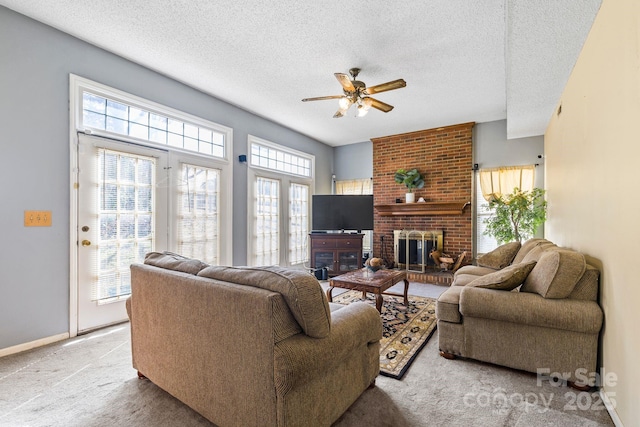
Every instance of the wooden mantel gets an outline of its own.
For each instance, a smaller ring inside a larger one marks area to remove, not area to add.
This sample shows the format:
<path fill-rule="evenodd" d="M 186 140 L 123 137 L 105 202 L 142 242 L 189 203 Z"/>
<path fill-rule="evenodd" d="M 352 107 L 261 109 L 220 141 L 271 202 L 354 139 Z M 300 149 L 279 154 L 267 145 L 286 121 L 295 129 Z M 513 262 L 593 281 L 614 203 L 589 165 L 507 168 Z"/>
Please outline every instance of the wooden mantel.
<path fill-rule="evenodd" d="M 376 210 L 380 216 L 424 216 L 447 215 L 461 215 L 463 212 L 465 207 L 471 203 L 467 201 L 459 201 L 457 202 L 427 202 L 405 203 L 399 203 L 384 205 L 375 205 Z"/>

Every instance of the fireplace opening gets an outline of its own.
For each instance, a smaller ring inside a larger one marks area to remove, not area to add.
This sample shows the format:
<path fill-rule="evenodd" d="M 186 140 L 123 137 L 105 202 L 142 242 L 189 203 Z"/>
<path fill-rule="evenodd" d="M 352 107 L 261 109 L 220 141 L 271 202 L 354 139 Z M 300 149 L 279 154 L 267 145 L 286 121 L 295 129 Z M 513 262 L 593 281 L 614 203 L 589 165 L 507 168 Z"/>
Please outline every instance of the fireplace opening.
<path fill-rule="evenodd" d="M 429 255 L 433 249 L 443 252 L 443 230 L 437 230 L 422 231 L 414 230 L 394 230 L 394 255 L 395 261 L 400 269 L 405 269 L 410 271 L 425 272 L 428 267 L 434 268 L 438 267 L 434 262 Z"/>

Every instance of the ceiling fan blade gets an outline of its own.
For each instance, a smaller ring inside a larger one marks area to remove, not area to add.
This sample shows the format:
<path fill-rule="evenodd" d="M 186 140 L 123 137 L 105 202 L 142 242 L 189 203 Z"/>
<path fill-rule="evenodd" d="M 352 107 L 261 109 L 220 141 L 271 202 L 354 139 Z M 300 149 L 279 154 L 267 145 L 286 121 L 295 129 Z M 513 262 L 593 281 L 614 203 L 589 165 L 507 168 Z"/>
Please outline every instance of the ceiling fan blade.
<path fill-rule="evenodd" d="M 371 107 L 375 108 L 386 113 L 390 111 L 394 108 L 393 106 L 385 103 L 376 99 L 369 97 L 364 98 L 366 99 L 370 99 L 371 101 Z"/>
<path fill-rule="evenodd" d="M 302 99 L 302 102 L 313 101 L 322 100 L 337 99 L 342 98 L 345 96 L 343 95 L 333 95 L 329 96 L 317 97 L 310 98 L 306 98 Z"/>
<path fill-rule="evenodd" d="M 340 83 L 344 89 L 344 90 L 348 92 L 352 92 L 355 91 L 355 88 L 349 76 L 349 75 L 342 73 L 334 73 L 335 76 Z"/>
<path fill-rule="evenodd" d="M 393 81 L 388 82 L 366 88 L 365 93 L 370 95 L 382 92 L 401 88 L 406 87 L 406 82 L 402 79 L 398 79 Z"/>

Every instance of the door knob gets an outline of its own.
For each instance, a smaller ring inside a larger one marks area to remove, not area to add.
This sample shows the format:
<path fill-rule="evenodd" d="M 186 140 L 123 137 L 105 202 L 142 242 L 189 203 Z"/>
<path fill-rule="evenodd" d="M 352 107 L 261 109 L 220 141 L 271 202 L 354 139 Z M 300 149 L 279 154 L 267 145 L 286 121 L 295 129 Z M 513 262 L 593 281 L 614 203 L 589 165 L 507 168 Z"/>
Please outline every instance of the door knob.
<path fill-rule="evenodd" d="M 82 240 L 81 245 L 87 247 L 85 246 L 90 246 L 91 244 L 91 242 L 90 241 L 85 239 L 86 240 Z"/>

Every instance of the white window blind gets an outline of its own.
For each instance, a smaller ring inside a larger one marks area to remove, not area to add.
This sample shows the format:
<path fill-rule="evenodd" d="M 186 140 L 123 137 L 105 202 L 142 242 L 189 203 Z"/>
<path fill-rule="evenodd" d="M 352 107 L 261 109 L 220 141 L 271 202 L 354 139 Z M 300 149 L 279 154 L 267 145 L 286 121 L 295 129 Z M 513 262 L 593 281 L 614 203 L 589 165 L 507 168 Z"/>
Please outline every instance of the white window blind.
<path fill-rule="evenodd" d="M 252 265 L 256 266 L 273 265 L 279 265 L 279 260 L 280 216 L 280 199 L 279 182 L 278 180 L 261 177 L 256 177 L 255 186 L 254 219 L 253 247 L 254 259 Z"/>
<path fill-rule="evenodd" d="M 102 149 L 97 150 L 97 181 L 99 189 L 99 199 L 96 206 L 100 231 L 97 246 L 97 258 L 94 267 L 96 271 L 95 277 L 99 277 L 92 292 L 94 301 L 106 302 L 126 296 L 131 293 L 130 274 L 130 264 L 143 262 L 146 253 L 154 250 L 154 204 L 155 162 L 154 158 Z"/>
<path fill-rule="evenodd" d="M 199 259 L 211 265 L 219 265 L 220 231 L 220 190 L 221 170 L 186 164 L 182 164 L 181 171 L 181 181 L 178 186 L 179 192 L 179 208 L 177 224 L 178 232 L 178 253 L 185 256 Z"/>
<path fill-rule="evenodd" d="M 308 259 L 308 252 L 306 243 L 309 231 L 309 186 L 296 183 L 291 183 L 289 189 L 289 263 L 292 265 L 305 263 Z"/>

